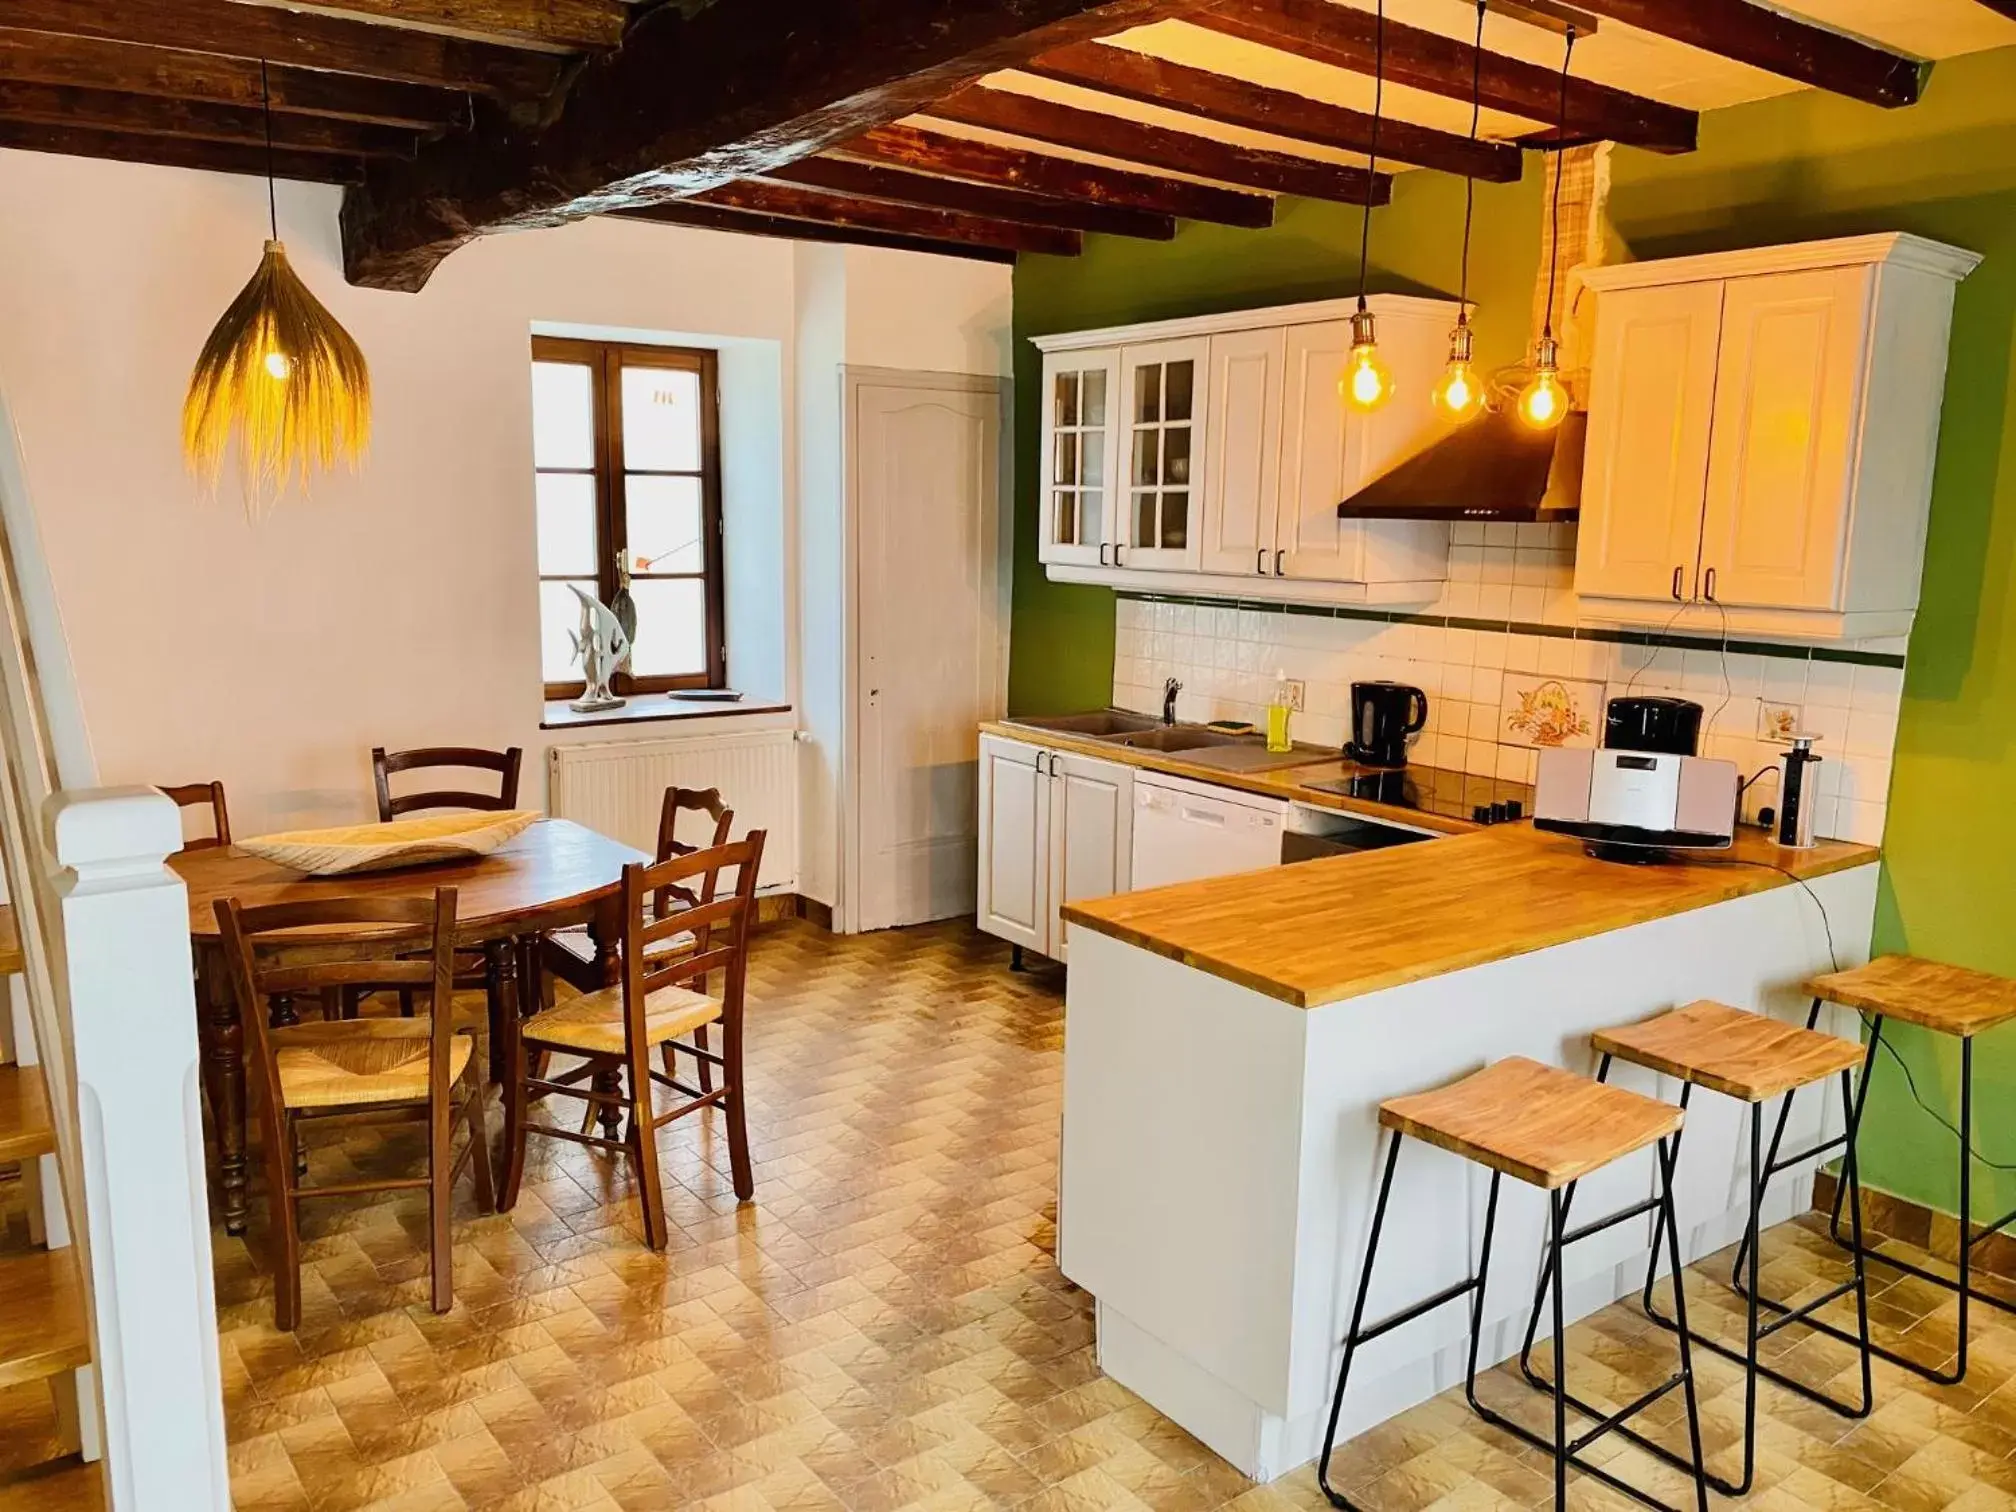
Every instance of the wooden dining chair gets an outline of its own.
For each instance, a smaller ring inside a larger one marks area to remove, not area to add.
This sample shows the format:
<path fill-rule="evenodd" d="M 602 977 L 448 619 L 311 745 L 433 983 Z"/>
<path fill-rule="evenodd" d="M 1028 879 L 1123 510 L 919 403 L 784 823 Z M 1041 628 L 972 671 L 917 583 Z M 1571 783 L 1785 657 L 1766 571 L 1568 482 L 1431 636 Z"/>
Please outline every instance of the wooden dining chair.
<path fill-rule="evenodd" d="M 527 1140 L 534 1133 L 626 1153 L 636 1173 L 647 1245 L 662 1250 L 668 1242 L 669 1228 L 657 1157 L 656 1130 L 704 1107 L 719 1106 L 725 1114 L 734 1192 L 743 1202 L 753 1198 L 753 1174 L 748 1147 L 743 1069 L 743 1025 L 748 943 L 764 834 L 754 830 L 744 840 L 649 865 L 626 865 L 621 881 L 620 981 L 542 1011 L 511 1032 L 510 1073 L 506 1085 L 506 1168 L 500 1205 L 513 1207 L 523 1178 Z M 555 1095 L 578 1098 L 628 1116 L 621 1139 L 530 1121 L 531 1103 Z M 723 1030 L 720 1053 L 682 1044 L 681 1049 L 719 1072 L 719 1085 L 704 1091 L 653 1065 L 653 1050 L 717 1021 Z M 738 876 L 731 894 L 654 917 L 652 895 L 734 869 Z M 697 949 L 669 959 L 652 957 L 651 945 L 683 932 L 693 935 Z M 715 972 L 722 972 L 723 996 L 712 999 L 693 986 Z M 685 1100 L 661 1114 L 654 1099 L 655 1084 Z M 543 1064 L 553 1056 L 580 1057 L 581 1065 L 548 1074 Z"/>
<path fill-rule="evenodd" d="M 307 1199 L 388 1190 L 427 1190 L 433 1309 L 443 1313 L 452 1306 L 451 1189 L 464 1164 L 473 1163 L 477 1198 L 485 1212 L 494 1206 L 480 1061 L 471 1035 L 457 1031 L 452 1003 L 456 891 L 445 887 L 429 898 L 345 897 L 247 907 L 228 897 L 215 902 L 224 954 L 250 1051 L 251 1071 L 260 1092 L 262 1142 L 275 1244 L 275 1326 L 287 1332 L 301 1323 L 299 1205 Z M 305 1120 L 390 1112 L 425 1122 L 429 1132 L 426 1174 L 383 1181 L 350 1181 L 315 1187 L 303 1183 L 298 1133 Z M 334 990 L 384 987 L 425 994 L 430 1011 L 422 1018 L 336 1020 L 272 1027 L 267 1016 L 273 1000 Z M 466 1127 L 469 1141 L 459 1157 L 451 1152 L 457 1127 Z"/>
<path fill-rule="evenodd" d="M 182 847 L 184 852 L 228 845 L 232 842 L 224 785 L 219 781 L 174 786 L 163 786 L 158 789 L 181 809 L 208 807 L 211 812 L 211 836 L 186 838 Z"/>
<path fill-rule="evenodd" d="M 522 749 L 515 747 L 499 752 L 475 748 L 422 748 L 388 753 L 382 746 L 371 753 L 380 822 L 389 822 L 410 812 L 440 809 L 507 810 L 516 809 Z M 495 795 L 461 790 L 437 789 L 394 795 L 391 790 L 390 777 L 403 772 L 447 768 L 493 771 L 499 775 L 499 790 Z"/>

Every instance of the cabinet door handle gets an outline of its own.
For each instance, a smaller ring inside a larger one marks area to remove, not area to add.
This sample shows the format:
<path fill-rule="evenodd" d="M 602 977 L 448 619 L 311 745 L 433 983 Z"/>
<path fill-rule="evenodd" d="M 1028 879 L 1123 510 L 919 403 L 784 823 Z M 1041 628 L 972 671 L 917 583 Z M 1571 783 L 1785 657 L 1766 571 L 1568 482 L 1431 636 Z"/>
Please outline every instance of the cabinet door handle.
<path fill-rule="evenodd" d="M 1099 565 L 1104 566 L 1108 565 L 1107 560 L 1107 553 L 1108 547 L 1106 543 L 1101 543 L 1099 547 Z"/>
<path fill-rule="evenodd" d="M 1257 552 L 1256 573 L 1262 575 L 1266 574 L 1266 559 L 1267 553 L 1266 549 L 1262 548 Z"/>
<path fill-rule="evenodd" d="M 1285 550 L 1276 550 L 1275 555 L 1274 575 L 1278 577 L 1283 576 L 1283 562 L 1285 555 Z"/>
<path fill-rule="evenodd" d="M 1704 588 L 1704 596 L 1710 604 L 1716 602 L 1715 592 L 1716 584 L 1716 569 L 1711 566 L 1706 570 Z"/>
<path fill-rule="evenodd" d="M 1672 573 L 1671 596 L 1676 602 L 1682 599 L 1681 587 L 1683 569 L 1682 565 L 1676 565 Z"/>
<path fill-rule="evenodd" d="M 1122 565 L 1122 548 L 1119 543 L 1115 543 L 1112 548 L 1113 552 L 1113 558 L 1112 565 L 1118 567 Z"/>

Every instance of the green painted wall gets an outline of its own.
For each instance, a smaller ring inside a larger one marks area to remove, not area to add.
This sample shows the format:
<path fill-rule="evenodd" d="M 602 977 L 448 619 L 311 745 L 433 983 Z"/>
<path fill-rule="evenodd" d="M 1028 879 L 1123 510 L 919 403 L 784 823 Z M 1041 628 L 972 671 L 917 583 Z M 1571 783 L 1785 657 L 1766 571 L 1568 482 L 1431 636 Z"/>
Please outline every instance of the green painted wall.
<path fill-rule="evenodd" d="M 1623 148 L 1615 153 L 1611 215 L 1634 256 L 1650 257 L 1883 230 L 1906 230 L 1976 249 L 1987 259 L 1958 292 L 1922 603 L 1911 652 L 1890 808 L 1877 944 L 2016 977 L 2016 412 L 2016 48 L 1940 63 L 1919 106 L 1890 112 L 1808 92 L 1704 116 L 1700 151 L 1670 159 Z M 1015 277 L 1017 335 L 1350 293 L 1356 286 L 1357 217 L 1341 207 L 1289 200 L 1268 232 L 1186 225 L 1169 245 L 1090 237 L 1082 259 L 1024 258 Z M 1020 712 L 1094 706 L 1107 699 L 1114 629 L 1110 593 L 1048 584 L 1035 560 L 1036 353 L 1018 342 L 1018 503 L 1011 705 Z M 1472 277 L 1482 362 L 1513 360 L 1525 335 L 1541 213 L 1537 171 L 1519 186 L 1480 187 Z M 1393 206 L 1374 214 L 1370 285 L 1375 290 L 1453 293 L 1463 186 L 1440 175 L 1409 173 L 1397 180 Z M 1911 1100 L 1902 1078 L 1886 1059 L 1875 1076 L 1865 1146 L 1865 1180 L 1952 1211 L 1957 1205 L 1953 1138 Z M 1980 1142 L 1988 1159 L 2016 1167 L 2016 1027 L 1980 1042 L 1976 1097 Z M 1958 1055 L 1950 1045 L 1904 1031 L 1898 1037 L 1921 1094 L 1950 1123 L 1957 1107 Z M 1992 1217 L 2016 1205 L 2016 1176 L 1990 1169 L 1976 1211 Z"/>

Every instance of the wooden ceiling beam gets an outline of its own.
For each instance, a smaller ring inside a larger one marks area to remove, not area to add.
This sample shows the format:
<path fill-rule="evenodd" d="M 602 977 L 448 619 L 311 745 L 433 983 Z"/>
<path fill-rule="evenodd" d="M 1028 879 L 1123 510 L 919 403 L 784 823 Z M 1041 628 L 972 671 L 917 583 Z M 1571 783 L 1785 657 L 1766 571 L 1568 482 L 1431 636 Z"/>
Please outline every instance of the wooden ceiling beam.
<path fill-rule="evenodd" d="M 1155 240 L 1169 240 L 1175 236 L 1175 220 L 1169 215 L 1033 193 L 1022 189 L 976 184 L 831 157 L 818 157 L 780 166 L 763 175 L 765 180 L 900 205 L 927 206 L 994 220 Z"/>
<path fill-rule="evenodd" d="M 1263 149 L 1250 148 L 1003 90 L 975 85 L 924 108 L 923 115 L 1014 135 L 1072 150 L 1090 152 L 1132 163 L 1272 192 L 1356 204 L 1363 204 L 1369 192 L 1375 205 L 1390 197 L 1390 178 L 1358 167 L 1328 163 Z"/>
<path fill-rule="evenodd" d="M 1049 49 L 1188 12 L 1202 0 L 1006 0 L 977 4 L 929 0 L 738 0 L 702 6 L 660 5 L 633 22 L 620 50 L 585 62 L 549 123 L 534 129 L 496 118 L 481 120 L 473 133 L 427 145 L 410 166 L 372 168 L 362 189 L 347 196 L 343 216 L 346 268 L 353 282 L 410 291 L 422 287 L 442 258 L 478 234 L 556 224 L 611 210 L 683 197 L 815 154 L 861 131 L 902 118 L 952 90 Z"/>
<path fill-rule="evenodd" d="M 779 218 L 689 201 L 668 201 L 646 207 L 612 212 L 614 218 L 644 221 L 797 241 L 859 245 L 956 257 L 995 263 L 1013 264 L 1015 252 L 876 231 L 863 228 Z"/>
<path fill-rule="evenodd" d="M 1376 18 L 1371 11 L 1323 0 L 1220 0 L 1210 8 L 1184 17 L 1191 24 L 1363 74 L 1374 73 Z M 1667 153 L 1694 150 L 1699 120 L 1694 112 L 1586 80 L 1569 80 L 1568 111 L 1573 135 L 1587 139 L 1608 139 Z M 1469 103 L 1477 54 L 1471 44 L 1389 19 L 1385 22 L 1385 77 L 1399 84 Z M 1543 123 L 1554 122 L 1561 106 L 1559 72 L 1485 50 L 1481 60 L 1480 98 L 1486 107 Z"/>
<path fill-rule="evenodd" d="M 1598 15 L 1814 87 L 1879 106 L 1896 107 L 1916 103 L 1931 65 L 1746 0 L 1578 0 L 1577 4 Z"/>
<path fill-rule="evenodd" d="M 104 90 L 255 108 L 262 103 L 260 65 L 252 61 L 88 38 L 0 29 L 0 80 Z M 274 65 L 266 71 L 275 112 L 316 115 L 371 124 L 426 129 L 458 123 L 468 115 L 465 95 L 401 82 Z"/>
<path fill-rule="evenodd" d="M 181 137 L 265 147 L 267 118 L 261 109 L 33 83 L 0 82 L 0 119 L 144 135 Z M 351 157 L 408 155 L 416 144 L 413 134 L 398 129 L 323 118 L 275 114 L 271 121 L 274 146 L 302 152 L 328 152 Z"/>
<path fill-rule="evenodd" d="M 257 4 L 282 4 L 294 12 L 341 16 L 391 24 L 470 39 L 563 52 L 609 48 L 620 44 L 630 10 L 621 0 L 249 0 Z"/>
<path fill-rule="evenodd" d="M 0 17 L 9 28 L 184 50 L 521 99 L 547 96 L 559 80 L 561 60 L 538 53 L 395 27 L 218 0 L 149 0 L 108 5 L 101 0 L 7 0 Z"/>
<path fill-rule="evenodd" d="M 904 235 L 920 239 L 992 248 L 996 250 L 1070 256 L 1078 254 L 1081 244 L 1078 231 L 993 221 L 936 208 L 897 205 L 754 180 L 717 186 L 692 197 L 689 201 L 776 217 Z"/>
<path fill-rule="evenodd" d="M 842 142 L 831 152 L 850 158 L 962 181 L 1027 190 L 1041 195 L 1255 229 L 1272 224 L 1273 202 L 1269 197 L 1102 166 L 899 124 L 879 128 Z"/>
<path fill-rule="evenodd" d="M 186 137 L 147 135 L 0 118 L 0 148 L 4 148 L 265 177 L 270 161 L 265 148 Z M 271 170 L 278 178 L 311 182 L 350 183 L 362 178 L 363 161 L 322 152 L 276 149 L 271 156 Z"/>
<path fill-rule="evenodd" d="M 1516 182 L 1524 168 L 1520 149 L 1508 143 L 1479 141 L 1389 116 L 1377 122 L 1376 142 L 1371 114 L 1094 41 L 1046 53 L 1024 65 L 1021 71 L 1048 79 L 1253 130 L 1357 153 L 1378 152 L 1378 157 L 1496 182 Z"/>

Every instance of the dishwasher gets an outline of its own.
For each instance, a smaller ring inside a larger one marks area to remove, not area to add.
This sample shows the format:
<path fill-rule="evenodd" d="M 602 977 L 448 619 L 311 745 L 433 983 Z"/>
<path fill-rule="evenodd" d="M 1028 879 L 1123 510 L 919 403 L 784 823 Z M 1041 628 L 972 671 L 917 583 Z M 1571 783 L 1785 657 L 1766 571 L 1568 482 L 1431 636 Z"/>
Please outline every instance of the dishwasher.
<path fill-rule="evenodd" d="M 1281 865 L 1283 839 L 1289 807 L 1287 801 L 1199 783 L 1159 773 L 1137 772 L 1134 781 L 1131 888 L 1138 890 Z"/>

